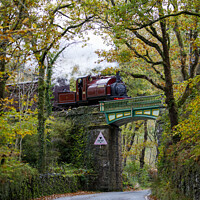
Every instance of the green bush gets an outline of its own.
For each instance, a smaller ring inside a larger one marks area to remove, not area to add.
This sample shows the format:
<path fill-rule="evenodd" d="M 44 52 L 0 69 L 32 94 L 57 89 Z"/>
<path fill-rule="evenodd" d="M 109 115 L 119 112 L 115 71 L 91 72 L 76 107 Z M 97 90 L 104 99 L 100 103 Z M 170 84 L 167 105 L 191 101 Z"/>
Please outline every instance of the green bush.
<path fill-rule="evenodd" d="M 38 148 L 39 150 L 38 145 L 39 147 L 38 142 L 38 135 L 36 134 L 34 135 L 26 135 L 23 139 L 22 145 L 23 147 L 22 156 L 22 160 L 27 163 L 29 163 L 32 167 L 36 167 L 37 166 L 37 162 L 39 153 Z"/>
<path fill-rule="evenodd" d="M 51 168 L 51 173 L 39 174 L 36 169 L 32 168 L 27 164 L 21 163 L 13 159 L 9 159 L 0 169 L 0 180 L 1 184 L 0 191 L 0 200 L 26 200 L 54 194 L 60 194 L 78 191 L 79 190 L 87 190 L 90 186 L 90 180 L 92 177 L 92 172 L 84 169 L 78 169 L 71 166 L 73 165 L 65 164 Z"/>
<path fill-rule="evenodd" d="M 79 190 L 86 190 L 87 188 L 87 178 L 82 175 L 78 175 L 70 176 L 63 174 L 57 173 L 51 173 L 53 174 L 48 174 L 36 175 L 30 178 L 24 178 L 24 180 L 23 181 L 19 183 L 13 182 L 8 181 L 2 184 L 0 190 L 0 199 L 5 200 L 25 200 L 32 199 L 44 196 L 48 196 L 54 194 L 62 194 L 71 192 L 75 192 Z"/>
<path fill-rule="evenodd" d="M 127 163 L 127 164 L 123 171 L 123 184 L 125 188 L 127 186 L 135 188 L 140 186 L 143 187 L 149 187 L 150 185 L 150 178 L 148 172 L 148 166 L 145 165 L 143 169 L 140 169 L 140 167 L 139 162 L 134 161 Z"/>
<path fill-rule="evenodd" d="M 52 166 L 62 165 L 62 163 L 66 163 L 70 164 L 71 163 L 78 168 L 93 168 L 92 153 L 88 150 L 87 146 L 89 142 L 89 137 L 87 134 L 88 131 L 83 125 L 79 126 L 74 124 L 72 120 L 67 120 L 62 117 L 57 117 L 53 119 L 50 124 L 49 123 L 48 132 L 46 136 L 45 154 L 46 166 L 44 170 L 49 171 Z M 22 160 L 29 163 L 33 167 L 37 167 L 38 153 L 38 135 L 29 135 L 23 138 L 23 149 Z"/>
<path fill-rule="evenodd" d="M 20 162 L 15 160 L 15 158 L 10 157 L 10 158 L 6 160 L 6 161 L 0 168 L 0 181 L 1 185 L 0 190 L 0 199 L 20 199 L 25 195 L 26 197 L 26 195 L 30 197 L 30 195 L 27 183 L 30 182 L 33 177 L 38 175 L 38 173 L 36 169 L 32 168 L 27 164 L 21 163 Z M 15 197 L 17 196 L 18 198 Z"/>
<path fill-rule="evenodd" d="M 158 199 L 165 200 L 192 200 L 192 198 L 186 197 L 182 192 L 172 185 L 170 181 L 165 179 L 158 179 L 154 181 L 151 186 L 152 192 L 152 196 L 156 196 Z"/>
<path fill-rule="evenodd" d="M 187 163 L 181 162 L 173 162 L 172 157 L 171 157 L 169 162 L 166 157 L 165 163 L 162 163 L 162 165 L 159 165 L 159 178 L 152 183 L 152 194 L 159 198 L 163 200 L 180 200 L 178 199 L 185 200 L 199 200 L 200 194 L 200 189 L 199 191 L 200 185 L 200 172 L 199 163 L 192 161 L 187 160 Z"/>

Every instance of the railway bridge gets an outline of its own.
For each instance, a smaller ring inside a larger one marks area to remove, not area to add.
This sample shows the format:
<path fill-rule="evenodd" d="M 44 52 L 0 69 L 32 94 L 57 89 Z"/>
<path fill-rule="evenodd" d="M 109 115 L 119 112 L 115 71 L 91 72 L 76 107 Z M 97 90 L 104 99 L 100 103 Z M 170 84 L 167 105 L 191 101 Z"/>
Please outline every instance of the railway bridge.
<path fill-rule="evenodd" d="M 98 190 L 105 191 L 122 191 L 122 164 L 121 141 L 121 131 L 120 126 L 129 122 L 138 120 L 151 119 L 156 120 L 160 113 L 160 109 L 164 107 L 162 95 L 155 95 L 153 96 L 146 96 L 126 99 L 110 101 L 101 101 L 99 106 L 89 107 L 80 107 L 68 113 L 68 116 L 74 118 L 78 117 L 77 123 L 84 123 L 87 121 L 88 130 L 88 134 L 89 141 L 87 146 L 88 150 L 92 153 L 95 165 L 95 169 L 97 176 L 93 184 L 93 187 Z"/>
<path fill-rule="evenodd" d="M 100 112 L 106 113 L 105 114 L 107 124 L 111 124 L 113 125 L 120 126 L 127 123 L 131 121 L 146 119 L 153 119 L 155 120 L 159 115 L 159 111 L 163 106 L 163 102 L 162 95 L 156 95 L 152 96 L 147 96 L 124 99 L 120 100 L 108 101 L 104 101 L 100 102 Z"/>

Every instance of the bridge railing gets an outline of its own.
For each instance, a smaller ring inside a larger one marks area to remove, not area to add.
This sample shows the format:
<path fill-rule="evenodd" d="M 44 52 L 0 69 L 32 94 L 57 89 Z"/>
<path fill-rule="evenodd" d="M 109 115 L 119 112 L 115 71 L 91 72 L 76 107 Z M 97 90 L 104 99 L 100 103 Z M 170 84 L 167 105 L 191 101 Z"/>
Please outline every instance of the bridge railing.
<path fill-rule="evenodd" d="M 140 97 L 130 98 L 119 100 L 104 101 L 100 101 L 100 110 L 101 112 L 110 111 L 125 109 L 135 108 L 139 108 L 155 106 L 161 106 L 163 105 L 162 100 L 162 95 L 154 95 L 150 96 L 144 96 Z"/>

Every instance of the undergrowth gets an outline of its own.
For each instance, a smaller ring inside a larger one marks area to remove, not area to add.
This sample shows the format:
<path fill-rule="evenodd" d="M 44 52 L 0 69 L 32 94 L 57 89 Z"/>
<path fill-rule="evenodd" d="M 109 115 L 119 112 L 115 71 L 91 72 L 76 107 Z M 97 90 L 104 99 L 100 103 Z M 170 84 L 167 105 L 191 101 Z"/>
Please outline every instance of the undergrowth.
<path fill-rule="evenodd" d="M 124 189 L 129 188 L 134 189 L 145 188 L 149 188 L 150 186 L 150 177 L 148 172 L 149 166 L 145 165 L 144 168 L 141 169 L 139 163 L 135 161 L 134 161 L 127 163 L 128 164 L 124 167 L 123 174 L 123 185 Z"/>

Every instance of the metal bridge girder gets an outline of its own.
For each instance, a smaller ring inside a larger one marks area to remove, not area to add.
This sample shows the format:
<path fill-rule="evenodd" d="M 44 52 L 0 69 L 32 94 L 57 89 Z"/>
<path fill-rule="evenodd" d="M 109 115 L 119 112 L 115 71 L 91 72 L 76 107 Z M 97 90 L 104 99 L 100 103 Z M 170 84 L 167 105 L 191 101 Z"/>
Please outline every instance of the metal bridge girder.
<path fill-rule="evenodd" d="M 119 126 L 127 123 L 131 121 L 138 120 L 147 119 L 151 119 L 155 120 L 159 115 L 160 108 L 163 108 L 162 100 L 160 95 L 155 95 L 157 96 L 145 96 L 145 97 L 120 100 L 110 101 L 104 101 L 100 102 L 100 111 L 104 113 L 105 113 L 106 120 L 108 124 L 111 124 Z"/>

